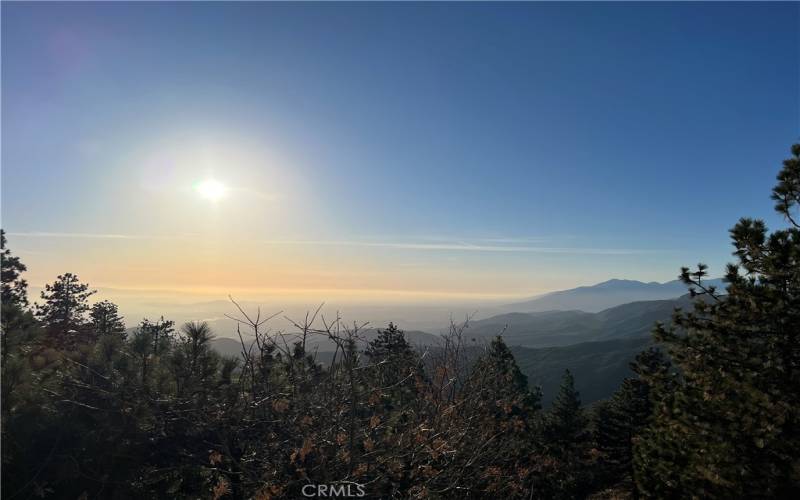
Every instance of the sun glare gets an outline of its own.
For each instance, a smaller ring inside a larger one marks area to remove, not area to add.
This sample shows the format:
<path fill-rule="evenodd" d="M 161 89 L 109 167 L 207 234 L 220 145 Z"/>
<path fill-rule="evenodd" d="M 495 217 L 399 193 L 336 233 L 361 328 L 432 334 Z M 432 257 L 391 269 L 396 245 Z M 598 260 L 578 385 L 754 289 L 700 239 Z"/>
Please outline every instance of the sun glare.
<path fill-rule="evenodd" d="M 218 201 L 226 195 L 228 189 L 221 183 L 212 179 L 207 179 L 200 182 L 195 185 L 195 191 L 203 198 L 212 201 Z"/>

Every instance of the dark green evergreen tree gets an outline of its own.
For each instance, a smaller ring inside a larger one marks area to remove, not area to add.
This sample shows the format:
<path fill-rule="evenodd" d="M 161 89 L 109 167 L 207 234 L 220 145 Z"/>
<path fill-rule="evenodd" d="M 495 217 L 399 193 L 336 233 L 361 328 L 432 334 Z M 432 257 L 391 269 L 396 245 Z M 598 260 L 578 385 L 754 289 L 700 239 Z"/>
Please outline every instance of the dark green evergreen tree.
<path fill-rule="evenodd" d="M 165 320 L 163 316 L 154 322 L 147 319 L 143 319 L 138 328 L 139 333 L 150 340 L 151 344 L 151 351 L 154 356 L 158 356 L 168 349 L 174 338 L 175 331 L 174 326 L 174 321 Z"/>
<path fill-rule="evenodd" d="M 672 369 L 669 361 L 658 348 L 650 348 L 637 356 L 631 367 L 637 377 L 625 379 L 620 387 L 610 399 L 596 404 L 592 412 L 594 441 L 594 445 L 599 455 L 595 467 L 596 473 L 595 482 L 596 486 L 609 487 L 619 496 L 629 495 L 637 499 L 640 495 L 635 486 L 633 463 L 634 448 L 639 441 L 642 429 L 648 424 L 653 405 L 653 399 L 660 397 L 654 391 L 652 381 L 657 380 L 659 388 L 666 388 L 674 385 L 676 375 Z"/>
<path fill-rule="evenodd" d="M 28 309 L 27 288 L 27 282 L 21 276 L 27 269 L 18 256 L 13 255 L 8 247 L 5 232 L 0 229 L 0 272 L 2 291 L 0 299 L 0 334 L 2 338 L 2 362 L 4 367 L 12 353 L 18 351 L 18 347 L 22 342 L 29 341 L 39 330 L 31 313 Z"/>
<path fill-rule="evenodd" d="M 544 419 L 544 437 L 551 453 L 557 456 L 573 456 L 582 444 L 587 442 L 588 418 L 581 405 L 580 395 L 574 386 L 574 378 L 569 370 L 565 371 L 559 391 Z"/>
<path fill-rule="evenodd" d="M 411 345 L 406 340 L 404 332 L 391 322 L 386 329 L 378 330 L 376 338 L 369 342 L 365 353 L 372 364 L 372 372 L 383 389 L 383 399 L 388 408 L 402 405 L 412 398 L 417 376 L 421 373 L 418 357 Z"/>
<path fill-rule="evenodd" d="M 67 273 L 58 277 L 54 283 L 45 285 L 45 289 L 41 294 L 44 303 L 35 305 L 37 318 L 41 321 L 48 334 L 59 345 L 75 344 L 80 341 L 80 337 L 87 327 L 86 313 L 89 311 L 88 298 L 96 292 L 90 289 L 88 284 L 81 283 L 77 276 L 71 273 Z"/>
<path fill-rule="evenodd" d="M 465 410 L 472 415 L 470 424 L 476 426 L 469 439 L 469 445 L 477 447 L 472 453 L 486 455 L 482 464 L 472 472 L 478 480 L 478 488 L 486 495 L 520 495 L 531 487 L 533 467 L 534 427 L 541 405 L 541 394 L 539 388 L 529 389 L 527 378 L 519 368 L 513 355 L 501 336 L 497 336 L 471 368 L 469 376 L 460 392 Z M 482 451 L 490 443 L 490 449 Z"/>
<path fill-rule="evenodd" d="M 27 270 L 26 266 L 22 263 L 19 257 L 13 255 L 7 247 L 7 242 L 4 230 L 0 229 L 0 276 L 2 283 L 0 298 L 2 305 L 7 306 L 13 305 L 22 308 L 27 307 L 28 303 L 27 294 L 27 281 L 21 278 L 21 274 Z"/>
<path fill-rule="evenodd" d="M 372 362 L 379 363 L 394 359 L 407 358 L 413 358 L 414 354 L 413 349 L 406 339 L 403 330 L 401 330 L 394 324 L 390 322 L 387 328 L 377 330 L 377 334 L 376 338 L 369 342 L 368 346 L 365 352 Z"/>
<path fill-rule="evenodd" d="M 0 437 L 3 479 L 0 483 L 3 498 L 17 492 L 21 483 L 13 479 L 16 475 L 27 479 L 31 475 L 26 469 L 29 459 L 36 456 L 36 450 L 31 449 L 31 439 L 39 429 L 33 424 L 42 422 L 46 417 L 47 400 L 40 391 L 44 388 L 51 388 L 51 383 L 32 369 L 31 359 L 44 364 L 44 358 L 33 356 L 31 346 L 39 337 L 41 332 L 37 322 L 27 307 L 27 282 L 20 277 L 26 268 L 19 258 L 13 255 L 7 245 L 5 233 L 0 229 L 0 254 L 2 286 L 2 310 L 0 314 L 0 337 L 2 341 L 2 350 L 0 382 L 2 382 L 2 416 L 0 422 L 2 433 Z"/>
<path fill-rule="evenodd" d="M 538 461 L 542 464 L 535 490 L 545 498 L 575 498 L 584 497 L 590 489 L 591 483 L 589 460 L 590 441 L 589 420 L 585 409 L 581 405 L 580 395 L 574 386 L 574 378 L 569 370 L 565 370 L 561 386 L 551 407 L 542 418 L 539 431 L 539 437 L 542 453 Z"/>
<path fill-rule="evenodd" d="M 176 381 L 177 395 L 181 397 L 193 397 L 201 396 L 203 400 L 211 387 L 219 364 L 219 356 L 213 350 L 211 344 L 214 336 L 209 325 L 205 323 L 190 322 L 185 324 L 180 330 L 175 348 L 172 353 L 171 366 Z"/>
<path fill-rule="evenodd" d="M 513 355 L 508 347 L 499 335 L 491 343 L 485 355 L 481 357 L 473 368 L 471 380 L 479 380 L 481 389 L 494 404 L 494 414 L 498 422 L 502 422 L 512 419 L 519 419 L 517 426 L 523 425 L 527 429 L 530 425 L 536 412 L 541 409 L 541 396 L 540 389 L 536 386 L 532 391 L 529 387 L 527 378 L 519 368 Z"/>
<path fill-rule="evenodd" d="M 763 221 L 743 218 L 730 231 L 737 263 L 727 265 L 727 292 L 724 296 L 705 286 L 706 267 L 701 265 L 693 273 L 684 267 L 680 277 L 704 300 L 697 300 L 693 312 L 677 313 L 671 326 L 661 326 L 655 331 L 656 338 L 665 344 L 682 376 L 681 383 L 656 403 L 653 421 L 636 450 L 637 485 L 646 496 L 663 497 L 702 495 L 708 498 L 795 498 L 800 496 L 800 381 L 800 231 L 796 213 L 800 197 L 800 143 L 792 147 L 792 157 L 785 162 L 773 192 L 777 210 L 788 221 L 788 227 L 769 233 Z"/>
<path fill-rule="evenodd" d="M 90 326 L 95 335 L 99 337 L 114 335 L 124 336 L 125 330 L 124 320 L 119 314 L 118 306 L 107 300 L 93 304 L 90 311 Z"/>
<path fill-rule="evenodd" d="M 19 344 L 32 336 L 37 330 L 34 319 L 28 308 L 27 289 L 27 282 L 21 276 L 27 269 L 18 256 L 13 255 L 8 247 L 5 232 L 0 229 L 0 272 L 2 291 L 0 299 L 0 335 L 2 335 L 2 360 L 5 364 L 12 352 L 16 351 Z"/>
<path fill-rule="evenodd" d="M 157 388 L 164 386 L 166 373 L 161 369 L 160 362 L 162 356 L 168 353 L 173 341 L 174 331 L 174 322 L 162 317 L 154 322 L 147 319 L 142 320 L 138 328 L 134 330 L 130 344 L 130 349 L 138 374 L 139 384 L 145 391 L 149 391 L 154 382 Z"/>

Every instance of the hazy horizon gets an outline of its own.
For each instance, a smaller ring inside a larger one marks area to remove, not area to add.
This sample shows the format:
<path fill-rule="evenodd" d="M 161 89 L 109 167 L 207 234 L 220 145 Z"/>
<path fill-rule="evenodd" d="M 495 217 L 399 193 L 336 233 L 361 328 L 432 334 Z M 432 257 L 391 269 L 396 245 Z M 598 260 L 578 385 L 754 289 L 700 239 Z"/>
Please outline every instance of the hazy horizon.
<path fill-rule="evenodd" d="M 128 328 L 136 328 L 142 319 L 156 320 L 160 317 L 174 321 L 179 325 L 189 322 L 207 322 L 218 337 L 236 338 L 236 322 L 229 317 L 241 317 L 231 298 L 249 314 L 255 314 L 260 309 L 262 317 L 276 315 L 266 326 L 274 331 L 296 331 L 292 322 L 302 323 L 307 313 L 311 315 L 319 308 L 315 327 L 321 327 L 324 320 L 329 322 L 338 316 L 348 325 L 358 324 L 367 328 L 385 328 L 390 321 L 404 329 L 438 334 L 447 331 L 451 321 L 460 324 L 468 320 L 475 321 L 510 312 L 522 312 L 518 306 L 523 301 L 548 296 L 552 291 L 534 295 L 491 297 L 479 296 L 439 297 L 409 292 L 400 298 L 394 293 L 374 293 L 370 296 L 353 294 L 337 295 L 337 291 L 306 291 L 302 294 L 271 291 L 239 290 L 237 294 L 220 291 L 173 290 L 132 290 L 92 287 L 97 293 L 90 298 L 91 303 L 108 300 L 120 305 L 120 312 Z M 610 297 L 611 304 L 640 301 L 676 298 L 683 293 L 659 293 L 657 297 L 629 292 L 632 299 L 628 300 Z M 43 287 L 29 286 L 30 302 L 37 302 Z M 588 310 L 599 310 L 614 306 L 602 306 L 602 301 Z M 575 307 L 556 307 L 563 310 L 582 309 Z M 579 286 L 588 287 L 599 283 L 586 283 Z M 586 303 L 596 302 L 589 298 Z"/>

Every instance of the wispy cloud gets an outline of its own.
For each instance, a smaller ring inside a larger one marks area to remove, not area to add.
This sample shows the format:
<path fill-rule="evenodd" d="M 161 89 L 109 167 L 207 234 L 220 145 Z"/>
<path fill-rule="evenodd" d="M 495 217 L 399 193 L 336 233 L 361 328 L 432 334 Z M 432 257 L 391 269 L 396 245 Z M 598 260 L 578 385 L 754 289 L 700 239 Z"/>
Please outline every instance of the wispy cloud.
<path fill-rule="evenodd" d="M 115 234 L 89 233 L 74 233 L 52 232 L 8 232 L 9 236 L 28 238 L 60 238 L 83 239 L 148 239 L 148 236 L 135 235 Z"/>
<path fill-rule="evenodd" d="M 371 247 L 429 251 L 489 252 L 571 254 L 625 255 L 657 252 L 658 250 L 604 248 L 572 247 L 549 247 L 539 246 L 484 244 L 465 241 L 454 241 L 446 243 L 400 242 L 382 242 L 351 240 L 273 240 L 265 243 L 280 245 L 303 245 L 336 246 Z"/>
<path fill-rule="evenodd" d="M 259 243 L 271 245 L 326 246 L 382 248 L 419 251 L 482 252 L 560 254 L 593 255 L 624 255 L 647 254 L 668 251 L 661 249 L 644 249 L 581 247 L 563 247 L 522 244 L 546 240 L 543 238 L 450 238 L 424 238 L 428 241 L 393 241 L 355 240 L 260 240 Z M 11 236 L 27 238 L 70 238 L 131 240 L 152 239 L 186 239 L 197 235 L 178 235 L 168 236 L 92 233 L 30 232 L 7 233 Z"/>
<path fill-rule="evenodd" d="M 199 238 L 202 235 L 192 234 L 155 235 L 149 234 L 131 234 L 109 233 L 53 232 L 8 232 L 7 235 L 15 237 L 26 238 L 57 239 L 98 239 L 121 240 L 169 240 Z"/>

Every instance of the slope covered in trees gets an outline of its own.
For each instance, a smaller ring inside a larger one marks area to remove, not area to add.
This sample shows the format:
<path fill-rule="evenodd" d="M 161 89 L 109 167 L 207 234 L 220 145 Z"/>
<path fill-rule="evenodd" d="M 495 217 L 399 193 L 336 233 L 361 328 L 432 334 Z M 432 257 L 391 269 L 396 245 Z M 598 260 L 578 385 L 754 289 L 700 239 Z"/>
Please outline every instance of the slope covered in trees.
<path fill-rule="evenodd" d="M 306 485 L 358 485 L 370 498 L 797 498 L 800 494 L 800 345 L 800 231 L 797 210 L 800 199 L 800 145 L 794 145 L 772 195 L 788 227 L 769 233 L 763 222 L 744 218 L 730 231 L 737 261 L 726 269 L 727 294 L 723 297 L 705 283 L 706 266 L 683 270 L 682 278 L 700 297 L 690 310 L 677 310 L 671 323 L 658 325 L 654 335 L 661 348 L 644 349 L 632 364 L 633 373 L 608 400 L 586 407 L 571 371 L 565 370 L 550 409 L 542 409 L 542 391 L 529 380 L 501 336 L 478 348 L 464 328 L 454 324 L 436 349 L 417 352 L 394 324 L 364 339 L 359 326 L 311 317 L 296 324 L 296 342 L 288 343 L 268 330 L 268 317 L 238 307 L 241 356 L 223 357 L 212 350 L 213 334 L 206 324 L 145 320 L 128 332 L 115 305 L 104 301 L 90 305 L 91 288 L 69 272 L 56 278 L 32 308 L 28 300 L 24 264 L 2 243 L 2 498 L 301 498 Z M 326 365 L 317 363 L 307 348 L 315 337 L 335 346 Z"/>

